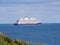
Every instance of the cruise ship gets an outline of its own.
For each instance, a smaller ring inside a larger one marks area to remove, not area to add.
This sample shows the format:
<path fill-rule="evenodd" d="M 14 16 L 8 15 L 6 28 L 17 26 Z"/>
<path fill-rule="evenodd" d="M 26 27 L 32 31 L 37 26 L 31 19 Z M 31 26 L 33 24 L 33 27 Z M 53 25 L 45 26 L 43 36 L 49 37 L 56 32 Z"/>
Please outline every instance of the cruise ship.
<path fill-rule="evenodd" d="M 32 25 L 35 24 L 33 25 L 37 24 L 41 24 L 41 21 L 39 21 L 35 18 L 28 18 L 26 15 L 25 17 L 20 19 L 19 17 L 16 22 L 16 23 L 13 24 L 16 25 Z"/>

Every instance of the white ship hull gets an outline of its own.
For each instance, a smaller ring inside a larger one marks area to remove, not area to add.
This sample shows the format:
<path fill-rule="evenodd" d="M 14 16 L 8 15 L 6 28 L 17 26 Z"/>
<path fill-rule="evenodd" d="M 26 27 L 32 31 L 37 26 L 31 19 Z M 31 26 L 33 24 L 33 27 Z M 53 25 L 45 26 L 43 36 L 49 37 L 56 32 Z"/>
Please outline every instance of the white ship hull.
<path fill-rule="evenodd" d="M 13 25 L 38 25 L 42 23 L 38 23 L 30 24 L 16 24 L 16 23 Z"/>

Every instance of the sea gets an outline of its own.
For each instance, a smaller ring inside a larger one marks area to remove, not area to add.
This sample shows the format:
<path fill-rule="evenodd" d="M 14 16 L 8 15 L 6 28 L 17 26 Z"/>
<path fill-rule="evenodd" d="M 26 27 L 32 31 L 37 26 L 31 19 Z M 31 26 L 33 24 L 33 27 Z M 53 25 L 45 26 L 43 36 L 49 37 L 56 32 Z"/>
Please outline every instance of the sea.
<path fill-rule="evenodd" d="M 0 32 L 4 33 L 5 35 L 13 39 L 16 39 L 25 41 L 31 43 L 42 43 L 44 45 L 60 45 L 60 23 L 43 23 L 45 24 L 33 25 L 20 25 L 6 24 L 0 24 Z"/>

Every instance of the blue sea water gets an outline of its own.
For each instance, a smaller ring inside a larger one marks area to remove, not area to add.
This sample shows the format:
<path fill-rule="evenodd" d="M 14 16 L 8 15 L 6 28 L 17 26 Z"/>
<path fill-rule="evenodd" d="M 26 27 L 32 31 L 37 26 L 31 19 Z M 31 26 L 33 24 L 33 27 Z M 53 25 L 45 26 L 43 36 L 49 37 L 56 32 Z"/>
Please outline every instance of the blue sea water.
<path fill-rule="evenodd" d="M 60 45 L 60 24 L 58 23 L 52 23 L 50 24 L 49 22 L 48 24 L 44 24 L 36 25 L 19 25 L 15 26 L 12 24 L 0 24 L 0 32 L 2 32 L 6 35 L 12 38 L 13 39 L 18 39 L 23 40 L 27 42 L 40 43 L 42 43 L 48 45 Z"/>

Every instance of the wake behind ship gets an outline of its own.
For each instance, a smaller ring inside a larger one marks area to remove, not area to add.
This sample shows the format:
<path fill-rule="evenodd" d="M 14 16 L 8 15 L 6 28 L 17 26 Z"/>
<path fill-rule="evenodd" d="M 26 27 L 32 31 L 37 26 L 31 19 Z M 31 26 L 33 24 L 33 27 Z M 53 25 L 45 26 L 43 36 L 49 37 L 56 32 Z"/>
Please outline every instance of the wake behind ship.
<path fill-rule="evenodd" d="M 41 24 L 41 22 L 40 22 L 35 18 L 28 18 L 26 15 L 25 17 L 20 19 L 19 17 L 17 21 L 16 22 L 16 23 L 13 24 L 15 25 L 32 25 Z"/>

